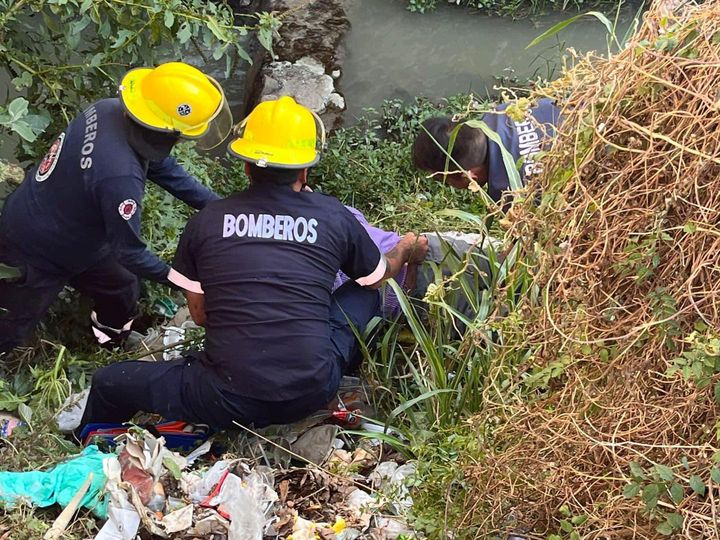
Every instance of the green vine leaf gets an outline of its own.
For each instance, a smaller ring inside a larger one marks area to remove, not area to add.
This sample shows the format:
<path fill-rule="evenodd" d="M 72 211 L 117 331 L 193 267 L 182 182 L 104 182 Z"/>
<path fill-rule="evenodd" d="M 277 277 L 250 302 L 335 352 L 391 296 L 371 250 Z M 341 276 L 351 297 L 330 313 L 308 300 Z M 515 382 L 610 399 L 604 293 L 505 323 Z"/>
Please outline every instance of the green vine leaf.
<path fill-rule="evenodd" d="M 674 474 L 671 468 L 661 464 L 656 464 L 655 469 L 661 479 L 667 481 L 672 481 L 674 477 Z"/>
<path fill-rule="evenodd" d="M 638 483 L 632 482 L 632 483 L 625 485 L 623 489 L 623 497 L 627 499 L 631 499 L 638 495 L 640 491 L 641 487 Z"/>
<path fill-rule="evenodd" d="M 712 481 L 719 485 L 720 485 L 720 469 L 714 467 L 711 471 L 711 477 Z"/>
<path fill-rule="evenodd" d="M 643 489 L 642 496 L 645 506 L 648 511 L 655 509 L 657 506 L 658 500 L 660 493 L 660 486 L 657 484 L 650 484 Z"/>
<path fill-rule="evenodd" d="M 705 496 L 706 487 L 702 479 L 696 475 L 692 475 L 689 480 L 689 484 L 691 488 L 697 495 L 701 496 Z"/>
<path fill-rule="evenodd" d="M 166 10 L 164 16 L 164 25 L 168 28 L 172 28 L 174 24 L 175 18 L 174 13 L 170 10 Z"/>
<path fill-rule="evenodd" d="M 647 477 L 642 467 L 638 463 L 631 461 L 629 464 L 630 471 L 632 476 L 637 479 L 646 479 Z"/>
<path fill-rule="evenodd" d="M 672 500 L 676 505 L 681 503 L 685 497 L 685 491 L 683 487 L 677 483 L 673 483 L 669 489 L 670 495 Z"/>
<path fill-rule="evenodd" d="M 682 515 L 677 513 L 669 513 L 665 514 L 666 520 L 671 526 L 674 530 L 682 530 L 684 523 L 684 519 Z"/>

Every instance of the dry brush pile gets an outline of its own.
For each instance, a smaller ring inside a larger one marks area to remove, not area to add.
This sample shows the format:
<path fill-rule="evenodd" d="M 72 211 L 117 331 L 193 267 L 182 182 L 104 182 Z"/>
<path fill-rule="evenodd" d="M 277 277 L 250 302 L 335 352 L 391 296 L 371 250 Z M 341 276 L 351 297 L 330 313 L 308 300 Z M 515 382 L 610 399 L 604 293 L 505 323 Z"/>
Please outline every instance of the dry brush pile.
<path fill-rule="evenodd" d="M 584 57 L 564 77 L 542 92 L 563 102 L 564 122 L 536 187 L 543 191 L 542 203 L 519 203 L 511 211 L 509 237 L 522 243 L 540 301 L 524 308 L 519 319 L 525 332 L 505 343 L 509 355 L 526 348 L 533 352 L 515 380 L 525 399 L 490 406 L 475 422 L 486 436 L 487 456 L 467 467 L 467 514 L 459 527 L 482 539 L 523 526 L 532 538 L 659 538 L 671 535 L 687 538 L 720 538 L 720 468 L 718 409 L 720 405 L 720 93 L 720 1 L 711 0 L 699 6 L 685 6 L 673 15 L 656 5 L 645 16 L 642 27 L 625 49 L 608 59 Z"/>

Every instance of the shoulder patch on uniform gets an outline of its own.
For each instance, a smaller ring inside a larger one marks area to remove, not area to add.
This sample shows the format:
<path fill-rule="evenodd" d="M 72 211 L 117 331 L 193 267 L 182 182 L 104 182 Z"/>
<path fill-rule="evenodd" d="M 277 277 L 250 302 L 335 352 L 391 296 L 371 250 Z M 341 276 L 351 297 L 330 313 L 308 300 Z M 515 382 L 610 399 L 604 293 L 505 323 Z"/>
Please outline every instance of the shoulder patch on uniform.
<path fill-rule="evenodd" d="M 51 175 L 58 161 L 65 137 L 65 133 L 61 133 L 57 139 L 53 143 L 47 153 L 38 166 L 35 176 L 35 180 L 38 182 L 43 182 Z"/>
<path fill-rule="evenodd" d="M 118 210 L 120 215 L 123 219 L 127 221 L 131 219 L 136 212 L 137 208 L 137 202 L 132 199 L 126 199 L 119 205 Z"/>

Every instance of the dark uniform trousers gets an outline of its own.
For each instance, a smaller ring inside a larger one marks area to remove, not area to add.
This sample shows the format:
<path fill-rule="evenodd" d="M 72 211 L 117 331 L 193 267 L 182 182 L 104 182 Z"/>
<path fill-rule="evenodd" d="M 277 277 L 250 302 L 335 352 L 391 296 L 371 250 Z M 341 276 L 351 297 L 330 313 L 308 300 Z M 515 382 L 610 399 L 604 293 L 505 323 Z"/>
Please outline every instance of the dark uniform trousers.
<path fill-rule="evenodd" d="M 21 271 L 21 277 L 11 280 L 0 280 L 0 353 L 9 351 L 14 347 L 22 344 L 33 331 L 63 288 L 67 284 L 94 300 L 96 318 L 100 328 L 110 338 L 123 334 L 123 330 L 136 314 L 139 286 L 138 278 L 124 267 L 111 255 L 101 260 L 92 267 L 81 273 L 72 275 L 42 270 L 26 262 L 25 257 L 6 239 L 0 235 L 0 263 L 16 268 Z"/>
<path fill-rule="evenodd" d="M 353 367 L 359 365 L 360 353 L 354 330 L 362 333 L 369 322 L 379 312 L 379 293 L 359 286 L 350 281 L 333 293 L 330 316 L 331 338 L 333 346 L 332 373 L 324 387 L 311 389 L 302 397 L 286 401 L 275 401 L 261 388 L 257 389 L 259 395 L 268 399 L 256 399 L 237 395 L 203 360 L 202 353 L 190 355 L 174 361 L 160 362 L 130 361 L 117 363 L 98 370 L 93 377 L 91 390 L 80 428 L 89 423 L 99 422 L 118 423 L 131 420 L 139 411 L 159 414 L 167 419 L 206 424 L 218 428 L 232 427 L 234 421 L 246 426 L 253 425 L 258 428 L 273 424 L 292 423 L 326 407 L 336 395 L 342 375 Z"/>

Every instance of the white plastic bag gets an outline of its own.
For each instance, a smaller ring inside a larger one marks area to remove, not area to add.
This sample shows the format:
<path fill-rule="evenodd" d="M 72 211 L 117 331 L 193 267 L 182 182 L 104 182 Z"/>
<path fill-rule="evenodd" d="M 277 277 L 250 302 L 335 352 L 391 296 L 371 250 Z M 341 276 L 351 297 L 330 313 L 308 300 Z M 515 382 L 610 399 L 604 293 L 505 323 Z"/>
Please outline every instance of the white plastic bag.
<path fill-rule="evenodd" d="M 273 506 L 278 497 L 272 486 L 271 476 L 267 475 L 262 471 L 254 470 L 246 477 L 244 481 L 234 474 L 229 474 L 224 481 L 219 495 L 212 502 L 221 505 L 230 516 L 231 522 L 228 540 L 262 540 L 264 531 L 269 521 L 273 518 L 272 513 Z"/>
<path fill-rule="evenodd" d="M 56 416 L 56 420 L 58 425 L 59 431 L 63 433 L 70 433 L 79 427 L 83 415 L 85 410 L 90 390 L 89 387 L 81 392 L 70 395 L 65 401 Z"/>

